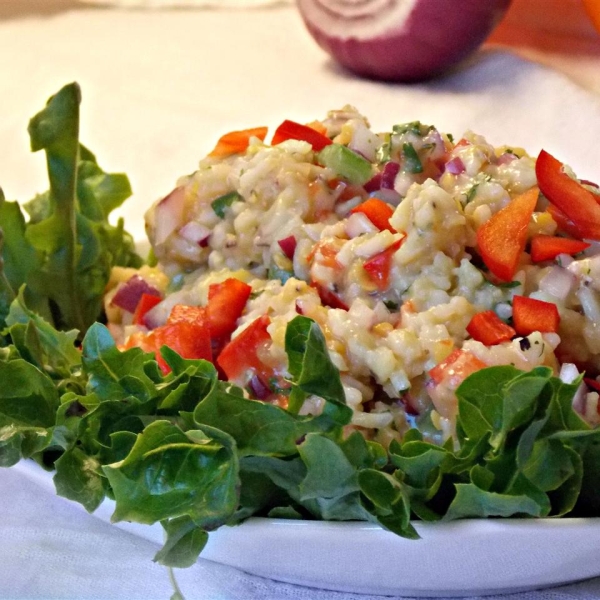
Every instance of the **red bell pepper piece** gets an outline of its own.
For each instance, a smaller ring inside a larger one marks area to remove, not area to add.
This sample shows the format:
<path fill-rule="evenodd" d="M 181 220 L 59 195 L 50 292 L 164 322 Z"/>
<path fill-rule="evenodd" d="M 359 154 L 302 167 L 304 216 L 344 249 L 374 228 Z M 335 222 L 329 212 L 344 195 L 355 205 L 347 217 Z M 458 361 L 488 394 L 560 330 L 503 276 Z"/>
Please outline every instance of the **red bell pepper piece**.
<path fill-rule="evenodd" d="M 148 333 L 140 333 L 131 335 L 124 345 L 124 349 L 139 347 L 148 352 L 154 352 L 156 360 L 164 374 L 170 373 L 170 368 L 161 355 L 160 350 L 162 346 L 168 346 L 186 359 L 201 359 L 212 361 L 211 341 L 208 327 L 204 316 L 204 309 L 194 306 L 179 305 L 174 308 L 166 324 L 156 328 Z"/>
<path fill-rule="evenodd" d="M 251 286 L 235 278 L 229 278 L 220 283 L 210 285 L 208 293 L 207 318 L 210 330 L 211 338 L 216 339 L 230 336 L 232 332 L 236 329 L 237 322 L 245 307 L 252 290 Z"/>
<path fill-rule="evenodd" d="M 380 291 L 384 291 L 388 288 L 391 268 L 394 254 L 401 246 L 405 238 L 402 238 L 381 252 L 375 255 L 364 262 L 363 266 L 369 277 L 377 286 Z"/>
<path fill-rule="evenodd" d="M 550 202 L 562 211 L 575 225 L 579 232 L 579 237 L 595 239 L 600 239 L 600 205 L 597 198 L 594 194 L 564 172 L 564 165 L 558 160 L 542 149 L 536 161 L 536 174 L 540 189 Z"/>
<path fill-rule="evenodd" d="M 503 322 L 493 310 L 487 310 L 473 316 L 466 329 L 473 339 L 482 343 L 487 346 L 499 344 L 511 340 L 516 334 L 515 329 Z"/>
<path fill-rule="evenodd" d="M 511 281 L 516 272 L 519 260 L 525 248 L 528 227 L 538 198 L 538 188 L 533 188 L 516 197 L 506 206 L 496 213 L 477 230 L 477 241 L 479 252 L 485 264 L 494 275 L 503 281 Z"/>
<path fill-rule="evenodd" d="M 429 371 L 429 375 L 436 386 L 443 382 L 453 389 L 469 375 L 487 366 L 486 364 L 469 351 L 458 349 L 454 349 L 448 357 Z"/>
<path fill-rule="evenodd" d="M 242 130 L 229 132 L 221 137 L 218 141 L 214 149 L 210 152 L 208 156 L 215 157 L 223 157 L 244 152 L 248 148 L 250 137 L 257 137 L 263 142 L 269 129 L 266 127 L 258 127 Z"/>
<path fill-rule="evenodd" d="M 373 224 L 380 230 L 387 230 L 396 234 L 396 230 L 390 225 L 389 220 L 394 211 L 390 205 L 377 198 L 370 198 L 355 207 L 350 211 L 352 214 L 360 212 L 366 215 Z"/>
<path fill-rule="evenodd" d="M 311 144 L 314 151 L 318 152 L 333 142 L 326 136 L 312 127 L 289 120 L 285 120 L 276 130 L 272 140 L 271 145 L 276 145 L 289 139 L 305 141 Z"/>
<path fill-rule="evenodd" d="M 600 384 L 597 380 L 592 378 L 584 377 L 583 380 L 588 387 L 589 388 L 593 391 L 600 393 Z"/>
<path fill-rule="evenodd" d="M 524 336 L 536 331 L 543 332 L 557 332 L 560 322 L 560 317 L 556 304 L 527 297 L 515 295 L 513 298 L 513 322 L 514 328 L 519 335 Z"/>
<path fill-rule="evenodd" d="M 145 325 L 144 316 L 145 318 L 146 313 L 163 300 L 160 296 L 153 294 L 143 293 L 134 312 L 133 323 L 137 325 Z"/>
<path fill-rule="evenodd" d="M 534 235 L 531 240 L 531 257 L 534 262 L 539 262 L 547 260 L 552 260 L 560 254 L 576 254 L 590 247 L 590 244 L 583 241 L 560 237 L 545 235 Z"/>
<path fill-rule="evenodd" d="M 325 286 L 317 282 L 311 282 L 310 286 L 317 290 L 320 298 L 323 305 L 332 308 L 338 309 L 349 310 L 349 306 L 343 301 L 339 295 Z"/>
<path fill-rule="evenodd" d="M 271 321 L 267 315 L 263 315 L 254 321 L 224 347 L 217 359 L 217 363 L 229 381 L 233 381 L 244 386 L 255 374 L 259 377 L 264 385 L 268 386 L 273 370 L 262 362 L 259 355 L 261 348 L 264 348 L 272 341 L 267 329 Z"/>
<path fill-rule="evenodd" d="M 203 324 L 182 321 L 175 323 L 167 324 L 152 331 L 149 335 L 154 335 L 156 342 L 156 352 L 157 360 L 163 372 L 167 373 L 170 369 L 160 354 L 160 348 L 163 346 L 168 346 L 186 359 L 203 359 L 212 362 L 212 352 L 209 331 L 205 323 Z"/>
<path fill-rule="evenodd" d="M 575 238 L 581 238 L 582 234 L 580 230 L 570 218 L 562 211 L 557 207 L 552 204 L 548 204 L 547 209 L 546 209 L 558 226 L 558 230 Z"/>

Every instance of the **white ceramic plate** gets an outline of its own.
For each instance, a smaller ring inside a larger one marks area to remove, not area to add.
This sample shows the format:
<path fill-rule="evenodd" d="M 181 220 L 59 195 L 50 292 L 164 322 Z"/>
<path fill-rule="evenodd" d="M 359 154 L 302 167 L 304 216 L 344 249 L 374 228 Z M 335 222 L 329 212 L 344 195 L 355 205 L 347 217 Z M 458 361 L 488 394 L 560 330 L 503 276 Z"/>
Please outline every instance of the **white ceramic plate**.
<path fill-rule="evenodd" d="M 201 557 L 271 579 L 320 588 L 358 593 L 418 596 L 463 596 L 522 591 L 576 581 L 600 575 L 600 561 L 589 558 L 600 556 L 600 519 L 540 519 L 469 520 L 447 523 L 415 523 L 422 539 L 417 541 L 404 540 L 372 524 L 352 522 L 345 523 L 254 518 L 237 527 L 225 527 L 211 534 Z M 54 494 L 53 476 L 31 461 L 23 461 L 14 468 Z M 160 525 L 148 526 L 119 522 L 116 526 L 162 545 L 163 533 Z M 106 500 L 95 513 L 96 517 L 109 522 L 115 503 Z"/>

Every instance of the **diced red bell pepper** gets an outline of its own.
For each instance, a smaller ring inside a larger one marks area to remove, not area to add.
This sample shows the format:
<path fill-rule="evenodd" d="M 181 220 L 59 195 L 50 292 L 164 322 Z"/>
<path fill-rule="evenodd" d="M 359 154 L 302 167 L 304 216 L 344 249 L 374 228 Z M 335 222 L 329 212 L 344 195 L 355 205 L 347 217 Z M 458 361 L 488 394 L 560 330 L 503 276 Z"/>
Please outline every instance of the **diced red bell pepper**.
<path fill-rule="evenodd" d="M 402 238 L 381 252 L 375 255 L 364 262 L 363 266 L 369 277 L 377 286 L 380 291 L 388 289 L 392 262 L 394 254 L 401 246 L 405 238 Z"/>
<path fill-rule="evenodd" d="M 190 323 L 205 327 L 207 326 L 206 307 L 178 304 L 172 308 L 167 321 L 168 324 L 173 324 L 183 322 Z"/>
<path fill-rule="evenodd" d="M 473 316 L 466 329 L 473 339 L 482 343 L 487 346 L 499 344 L 510 340 L 516 335 L 516 331 L 499 318 L 495 312 L 491 310 L 487 310 Z"/>
<path fill-rule="evenodd" d="M 562 211 L 575 225 L 579 232 L 579 237 L 583 238 L 600 239 L 600 205 L 594 194 L 564 172 L 564 165 L 558 160 L 543 149 L 536 160 L 536 174 L 540 189 L 550 202 Z"/>
<path fill-rule="evenodd" d="M 469 351 L 458 349 L 454 349 L 448 357 L 429 371 L 430 376 L 435 385 L 439 385 L 443 382 L 453 389 L 457 388 L 460 382 L 473 373 L 487 366 L 486 364 Z"/>
<path fill-rule="evenodd" d="M 576 224 L 562 211 L 554 205 L 549 203 L 546 210 L 556 223 L 559 231 L 571 236 L 574 238 L 581 238 L 582 234 Z"/>
<path fill-rule="evenodd" d="M 163 373 L 168 374 L 170 368 L 160 354 L 161 346 L 168 346 L 186 359 L 203 359 L 212 362 L 212 354 L 209 330 L 206 320 L 202 317 L 204 309 L 194 306 L 188 306 L 180 305 L 175 308 L 166 324 L 156 328 L 148 333 L 139 333 L 131 335 L 122 348 L 127 349 L 138 346 L 147 352 L 154 352 L 157 361 Z"/>
<path fill-rule="evenodd" d="M 584 381 L 587 386 L 593 391 L 600 393 L 600 384 L 597 380 L 592 378 L 584 377 L 583 381 Z"/>
<path fill-rule="evenodd" d="M 496 213 L 477 230 L 477 243 L 480 254 L 485 264 L 494 275 L 503 281 L 511 281 L 515 275 L 520 258 L 525 248 L 528 227 L 538 199 L 538 188 L 533 188 L 516 197 L 506 206 Z"/>
<path fill-rule="evenodd" d="M 224 157 L 229 155 L 241 153 L 246 151 L 251 137 L 257 137 L 263 142 L 269 129 L 266 127 L 258 127 L 242 130 L 229 132 L 221 137 L 218 141 L 214 149 L 210 152 L 208 156 L 215 157 Z"/>
<path fill-rule="evenodd" d="M 155 294 L 143 293 L 134 312 L 133 323 L 137 325 L 146 325 L 144 318 L 147 312 L 148 312 L 155 306 L 162 301 L 161 297 Z"/>
<path fill-rule="evenodd" d="M 233 381 L 244 385 L 255 375 L 259 376 L 263 384 L 268 385 L 273 370 L 262 362 L 259 355 L 261 348 L 264 348 L 272 341 L 267 329 L 271 321 L 267 315 L 263 315 L 251 323 L 224 347 L 217 359 L 217 363 L 229 381 Z"/>
<path fill-rule="evenodd" d="M 330 139 L 322 133 L 310 126 L 300 124 L 290 120 L 285 120 L 275 131 L 271 144 L 276 145 L 284 141 L 291 139 L 305 141 L 311 144 L 314 151 L 318 152 L 328 145 L 332 143 Z"/>
<path fill-rule="evenodd" d="M 235 278 L 229 278 L 220 283 L 210 285 L 208 295 L 207 316 L 211 337 L 216 339 L 230 336 L 232 332 L 236 329 L 237 322 L 245 307 L 252 290 L 251 286 Z"/>
<path fill-rule="evenodd" d="M 323 305 L 331 308 L 342 309 L 348 311 L 349 307 L 336 292 L 317 282 L 311 282 L 310 286 L 316 289 Z"/>
<path fill-rule="evenodd" d="M 513 298 L 513 324 L 517 334 L 524 336 L 528 335 L 535 331 L 544 332 L 557 332 L 560 324 L 560 316 L 556 304 L 527 297 L 515 295 Z"/>
<path fill-rule="evenodd" d="M 567 254 L 572 255 L 581 252 L 590 247 L 589 243 L 579 240 L 547 235 L 534 235 L 531 240 L 531 257 L 534 262 L 538 262 L 555 259 L 560 254 Z"/>
<path fill-rule="evenodd" d="M 370 198 L 355 207 L 350 211 L 352 214 L 360 212 L 366 215 L 373 224 L 380 230 L 387 230 L 393 233 L 397 231 L 390 225 L 389 220 L 395 210 L 388 204 L 377 198 Z"/>
<path fill-rule="evenodd" d="M 212 362 L 212 352 L 209 331 L 206 324 L 201 325 L 197 323 L 182 321 L 179 322 L 167 324 L 152 331 L 149 335 L 154 336 L 156 347 L 156 359 L 164 373 L 168 373 L 170 369 L 160 354 L 160 348 L 163 346 L 168 346 L 186 359 L 203 359 Z"/>

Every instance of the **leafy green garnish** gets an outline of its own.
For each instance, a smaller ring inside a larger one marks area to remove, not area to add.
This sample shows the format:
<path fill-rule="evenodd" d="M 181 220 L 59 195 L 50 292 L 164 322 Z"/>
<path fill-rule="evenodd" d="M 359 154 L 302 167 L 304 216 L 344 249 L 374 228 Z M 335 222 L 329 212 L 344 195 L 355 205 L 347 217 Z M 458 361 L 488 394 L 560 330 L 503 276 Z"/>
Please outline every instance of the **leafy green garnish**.
<path fill-rule="evenodd" d="M 403 143 L 403 155 L 404 157 L 403 168 L 406 172 L 415 174 L 420 173 L 424 170 L 420 159 L 417 152 L 414 147 L 411 143 Z"/>
<path fill-rule="evenodd" d="M 243 197 L 236 191 L 232 191 L 217 198 L 211 202 L 211 206 L 213 210 L 220 218 L 224 218 L 226 213 L 226 209 L 231 206 L 234 202 L 243 201 Z"/>
<path fill-rule="evenodd" d="M 121 174 L 107 174 L 99 167 L 93 154 L 79 143 L 79 106 L 81 98 L 79 86 L 73 83 L 60 90 L 30 122 L 29 131 L 32 151 L 45 150 L 51 189 L 24 205 L 30 220 L 24 216 L 17 202 L 7 202 L 0 193 L 0 227 L 2 234 L 0 273 L 0 331 L 4 328 L 8 304 L 25 284 L 24 296 L 27 306 L 59 329 L 76 329 L 82 333 L 100 316 L 102 309 L 102 296 L 113 265 L 141 266 L 141 259 L 135 254 L 132 237 L 124 231 L 122 219 L 115 226 L 108 223 L 108 216 L 132 193 L 127 178 Z"/>

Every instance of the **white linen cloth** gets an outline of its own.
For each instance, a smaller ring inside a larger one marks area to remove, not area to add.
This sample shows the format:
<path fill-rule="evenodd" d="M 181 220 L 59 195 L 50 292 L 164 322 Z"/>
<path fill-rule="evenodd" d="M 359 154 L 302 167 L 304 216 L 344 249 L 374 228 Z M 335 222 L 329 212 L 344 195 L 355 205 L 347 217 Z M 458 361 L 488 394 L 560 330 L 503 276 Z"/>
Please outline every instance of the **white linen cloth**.
<path fill-rule="evenodd" d="M 301 122 L 323 117 L 327 110 L 352 103 L 370 118 L 375 130 L 387 130 L 395 123 L 418 119 L 459 136 L 468 128 L 486 136 L 491 143 L 523 146 L 535 155 L 542 147 L 569 163 L 583 178 L 599 181 L 600 97 L 582 89 L 558 73 L 499 50 L 486 48 L 454 73 L 428 84 L 396 85 L 360 80 L 336 67 L 310 39 L 292 5 L 244 10 L 192 10 L 154 11 L 105 9 L 63 2 L 64 8 L 48 11 L 28 0 L 26 9 L 0 23 L 0 180 L 7 198 L 25 200 L 47 187 L 43 156 L 28 154 L 27 120 L 42 107 L 48 96 L 73 79 L 81 82 L 83 94 L 81 137 L 105 169 L 129 174 L 136 195 L 122 210 L 132 231 L 142 236 L 141 213 L 150 202 L 169 191 L 179 176 L 192 170 L 221 134 L 229 130 L 261 125 L 275 126 L 287 117 Z M 0 599 L 106 599 L 168 598 L 172 592 L 167 571 L 151 562 L 156 546 L 106 524 L 42 490 L 15 471 L 0 470 Z M 370 597 L 310 589 L 261 579 L 202 559 L 191 569 L 176 572 L 178 581 L 187 600 L 364 600 Z M 584 583 L 512 596 L 521 600 L 591 599 L 600 597 L 600 578 Z"/>

